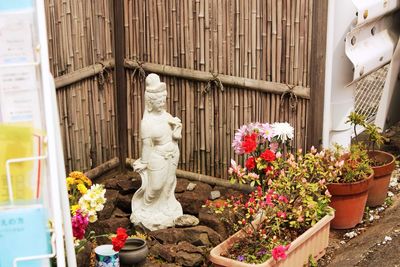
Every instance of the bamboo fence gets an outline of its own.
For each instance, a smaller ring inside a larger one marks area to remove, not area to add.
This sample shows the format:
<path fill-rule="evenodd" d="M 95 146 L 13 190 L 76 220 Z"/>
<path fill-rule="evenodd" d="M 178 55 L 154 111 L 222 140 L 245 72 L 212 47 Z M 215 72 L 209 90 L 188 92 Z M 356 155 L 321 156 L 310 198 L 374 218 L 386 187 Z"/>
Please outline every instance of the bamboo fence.
<path fill-rule="evenodd" d="M 217 78 L 226 75 L 239 79 L 244 78 L 287 84 L 289 88 L 296 86 L 309 90 L 311 44 L 312 0 L 194 0 L 190 1 L 168 0 L 151 0 L 145 1 L 125 0 L 125 33 L 126 59 L 145 65 L 149 63 L 166 70 L 163 66 L 168 66 L 205 72 L 203 76 L 212 74 Z M 166 82 L 168 90 L 167 108 L 170 113 L 181 118 L 183 123 L 183 137 L 180 143 L 181 157 L 179 168 L 193 172 L 226 178 L 231 158 L 236 158 L 231 147 L 235 129 L 239 128 L 242 124 L 256 121 L 263 122 L 288 121 L 295 127 L 295 147 L 306 147 L 307 112 L 309 100 L 304 97 L 296 97 L 289 89 L 287 93 L 271 93 L 225 85 L 223 91 L 217 86 L 212 86 L 208 93 L 204 93 L 208 84 L 197 77 L 176 77 L 173 72 L 163 71 L 161 77 L 162 81 Z M 135 158 L 140 156 L 141 143 L 139 133 L 139 128 L 144 106 L 144 86 L 143 77 L 138 68 L 126 69 L 128 97 L 128 157 Z"/>
<path fill-rule="evenodd" d="M 153 66 L 155 70 L 160 69 L 161 79 L 167 83 L 168 93 L 168 112 L 181 118 L 183 123 L 183 138 L 180 143 L 181 153 L 180 168 L 188 171 L 226 178 L 230 159 L 235 157 L 231 144 L 235 130 L 243 124 L 256 121 L 265 122 L 288 121 L 296 128 L 296 134 L 294 142 L 296 147 L 306 147 L 306 133 L 308 117 L 312 19 L 312 0 L 142 0 L 124 0 L 125 59 L 126 63 L 128 126 L 128 158 L 139 158 L 141 150 L 139 128 L 144 106 L 144 81 L 140 66 Z M 49 41 L 50 67 L 58 85 L 57 94 L 67 170 L 88 170 L 114 158 L 117 154 L 115 87 L 112 81 L 113 54 L 112 0 L 45 0 Z M 219 80 L 224 83 L 223 90 L 217 85 Z M 185 75 L 176 75 L 176 69 Z"/>
<path fill-rule="evenodd" d="M 112 3 L 108 0 L 45 0 L 50 69 L 56 81 L 57 89 L 57 97 L 60 119 L 61 132 L 64 148 L 64 154 L 67 171 L 76 170 L 86 171 L 107 161 L 114 158 L 117 154 L 116 125 L 114 98 L 115 89 L 112 80 L 112 69 L 102 68 L 101 61 L 111 66 L 113 56 L 112 33 Z"/>

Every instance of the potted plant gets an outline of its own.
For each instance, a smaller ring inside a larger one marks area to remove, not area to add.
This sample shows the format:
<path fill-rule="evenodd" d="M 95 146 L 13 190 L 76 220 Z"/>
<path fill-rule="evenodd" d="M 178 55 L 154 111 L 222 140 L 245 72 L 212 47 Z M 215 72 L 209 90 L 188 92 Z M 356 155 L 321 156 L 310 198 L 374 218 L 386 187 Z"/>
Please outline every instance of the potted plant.
<path fill-rule="evenodd" d="M 327 188 L 332 196 L 330 206 L 335 209 L 335 217 L 331 224 L 332 228 L 339 229 L 347 229 L 352 228 L 361 222 L 368 195 L 368 189 L 373 178 L 373 173 L 369 163 L 369 159 L 366 151 L 357 145 L 351 145 L 348 151 L 337 145 L 332 149 L 326 149 L 317 154 L 323 161 L 323 167 L 326 172 L 322 179 L 327 182 Z"/>
<path fill-rule="evenodd" d="M 315 168 L 314 164 L 322 163 L 314 154 L 303 156 L 300 151 L 296 156 L 283 149 L 281 145 L 285 144 L 286 149 L 294 131 L 288 124 L 277 127 L 264 124 L 254 124 L 241 127 L 235 136 L 235 140 L 233 144 L 235 151 L 248 156 L 243 167 L 233 161 L 233 165 L 229 170 L 232 180 L 242 183 L 248 183 L 258 186 L 255 191 L 246 196 L 228 198 L 223 204 L 207 201 L 206 206 L 219 215 L 225 215 L 233 221 L 233 228 L 238 232 L 211 250 L 209 259 L 217 266 L 273 266 L 278 263 L 287 266 L 301 265 L 307 263 L 311 255 L 315 260 L 323 255 L 329 239 L 329 222 L 333 219 L 332 210 L 329 206 L 329 195 L 326 189 L 326 185 L 318 179 L 320 168 Z"/>
<path fill-rule="evenodd" d="M 355 135 L 356 142 L 361 143 L 358 135 L 356 131 L 358 125 L 365 128 L 365 132 L 368 138 L 368 142 L 365 146 L 368 151 L 369 160 L 374 173 L 374 178 L 370 187 L 367 201 L 367 205 L 371 207 L 382 205 L 386 198 L 389 184 L 392 173 L 395 168 L 395 157 L 391 154 L 380 150 L 376 150 L 376 147 L 380 147 L 384 143 L 385 139 L 381 132 L 380 128 L 371 123 L 367 123 L 363 115 L 353 112 L 348 116 L 348 121 L 353 126 Z"/>

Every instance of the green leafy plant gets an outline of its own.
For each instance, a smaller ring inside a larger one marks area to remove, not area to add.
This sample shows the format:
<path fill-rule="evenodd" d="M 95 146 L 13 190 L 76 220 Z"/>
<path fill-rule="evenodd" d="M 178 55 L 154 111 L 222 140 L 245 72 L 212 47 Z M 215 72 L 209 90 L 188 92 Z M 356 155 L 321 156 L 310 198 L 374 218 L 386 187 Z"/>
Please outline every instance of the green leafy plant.
<path fill-rule="evenodd" d="M 360 145 L 365 145 L 359 140 L 359 136 L 357 132 L 357 126 L 361 126 L 365 128 L 365 133 L 367 134 L 368 138 L 368 143 L 366 146 L 368 150 L 375 151 L 375 147 L 380 147 L 386 140 L 386 139 L 382 134 L 382 130 L 374 124 L 372 123 L 367 123 L 365 116 L 361 114 L 359 114 L 355 112 L 351 112 L 346 123 L 351 123 L 349 124 L 353 126 L 353 130 L 355 135 L 356 142 Z"/>
<path fill-rule="evenodd" d="M 315 155 L 320 158 L 319 165 L 317 165 L 320 170 L 321 177 L 329 183 L 350 183 L 364 180 L 368 178 L 372 172 L 369 162 L 369 158 L 366 150 L 358 145 L 354 144 L 347 150 L 338 145 L 331 149 L 325 149 Z"/>
<path fill-rule="evenodd" d="M 248 234 L 248 238 L 240 241 L 231 248 L 226 256 L 236 260 L 252 263 L 261 263 L 272 257 L 276 260 L 284 259 L 291 242 L 333 210 L 329 207 L 330 195 L 326 188 L 326 183 L 318 178 L 322 173 L 327 172 L 320 156 L 315 153 L 308 153 L 304 156 L 300 151 L 295 155 L 287 153 L 286 157 L 281 156 L 270 162 L 271 168 L 268 172 L 265 180 L 268 184 L 264 186 L 258 186 L 256 190 L 247 196 L 231 197 L 223 203 L 207 201 L 206 205 L 220 217 L 226 216 L 227 212 L 233 219 L 235 229 L 242 229 Z"/>

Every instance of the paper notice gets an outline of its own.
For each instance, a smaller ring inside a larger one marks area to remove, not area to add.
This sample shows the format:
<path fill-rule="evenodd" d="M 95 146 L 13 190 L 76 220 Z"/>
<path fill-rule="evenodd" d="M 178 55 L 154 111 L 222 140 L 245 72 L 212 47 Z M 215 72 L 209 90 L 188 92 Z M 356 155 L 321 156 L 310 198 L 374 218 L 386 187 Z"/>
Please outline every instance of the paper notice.
<path fill-rule="evenodd" d="M 34 34 L 33 33 L 33 12 L 16 12 L 8 13 L 0 13 L 0 65 L 5 64 L 14 64 L 27 63 L 35 61 L 33 41 Z"/>
<path fill-rule="evenodd" d="M 40 112 L 38 90 L 36 75 L 36 70 L 35 66 L 22 66 L 20 67 L 0 68 L 0 118 L 0 122 L 14 123 L 15 122 L 34 122 L 40 119 Z"/>

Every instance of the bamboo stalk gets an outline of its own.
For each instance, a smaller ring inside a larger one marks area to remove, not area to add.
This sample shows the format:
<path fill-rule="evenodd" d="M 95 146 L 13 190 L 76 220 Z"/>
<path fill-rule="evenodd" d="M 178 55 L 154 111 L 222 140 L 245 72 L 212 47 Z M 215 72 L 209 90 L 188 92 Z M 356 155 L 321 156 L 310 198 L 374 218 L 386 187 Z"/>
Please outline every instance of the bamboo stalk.
<path fill-rule="evenodd" d="M 218 77 L 223 84 L 228 86 L 244 88 L 265 92 L 271 93 L 280 94 L 287 91 L 290 87 L 284 84 L 264 81 L 232 76 L 220 74 Z M 213 79 L 212 74 L 206 72 L 175 67 L 167 66 L 151 63 L 146 63 L 141 66 L 147 71 L 158 73 L 164 75 L 173 76 L 188 79 L 204 82 L 208 82 L 208 81 Z M 309 99 L 309 88 L 298 86 L 293 87 L 293 92 L 299 97 Z M 137 63 L 131 60 L 125 60 L 125 66 L 128 68 L 134 68 L 138 67 Z"/>
<path fill-rule="evenodd" d="M 107 68 L 113 68 L 115 64 L 113 59 L 109 59 L 111 60 L 107 60 L 102 63 L 97 63 L 91 66 L 88 66 L 78 70 L 69 73 L 55 78 L 55 85 L 57 89 L 60 88 L 65 87 L 72 84 L 83 80 L 89 78 L 98 74 L 103 70 L 103 66 Z"/>
<path fill-rule="evenodd" d="M 276 65 L 277 63 L 276 70 L 276 82 L 282 82 L 281 75 L 281 70 L 282 42 L 282 0 L 277 0 L 277 41 L 276 60 Z"/>

